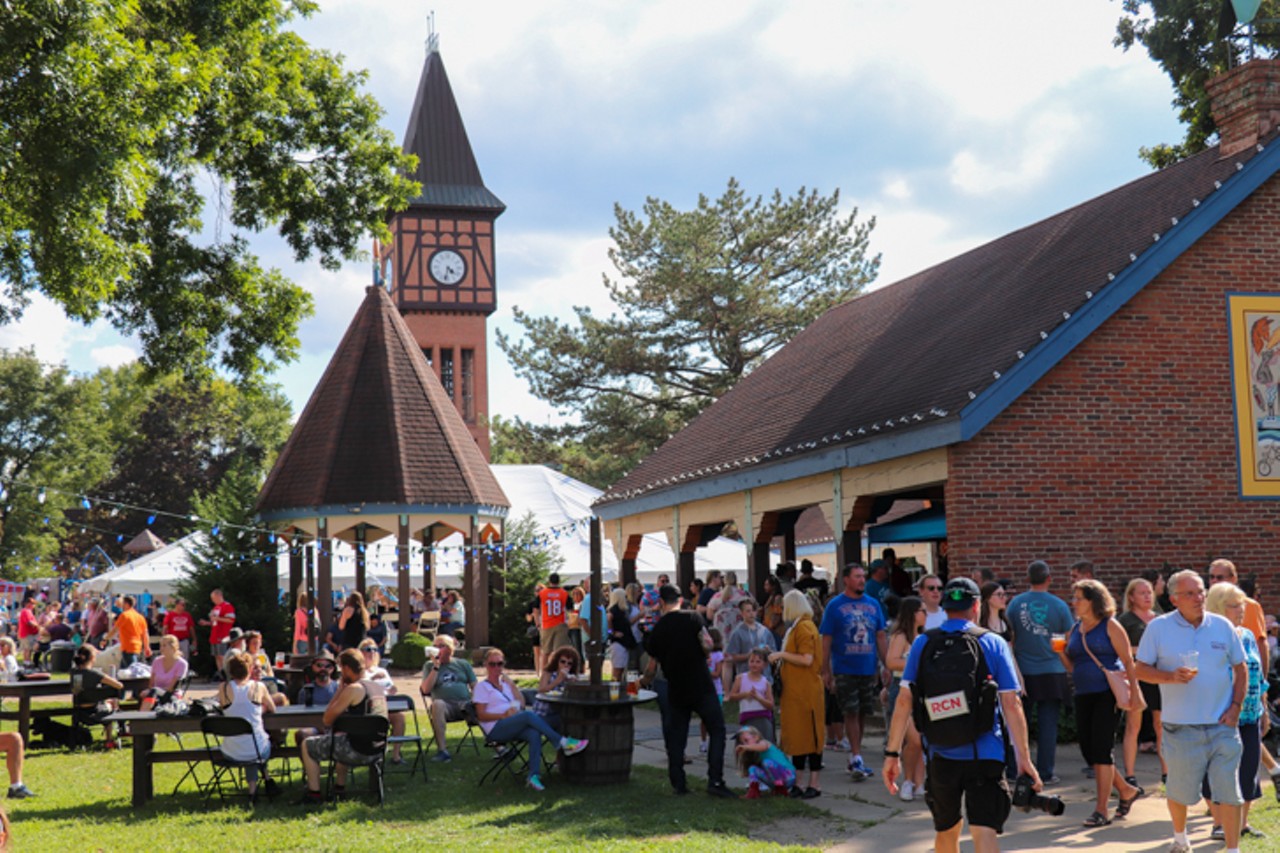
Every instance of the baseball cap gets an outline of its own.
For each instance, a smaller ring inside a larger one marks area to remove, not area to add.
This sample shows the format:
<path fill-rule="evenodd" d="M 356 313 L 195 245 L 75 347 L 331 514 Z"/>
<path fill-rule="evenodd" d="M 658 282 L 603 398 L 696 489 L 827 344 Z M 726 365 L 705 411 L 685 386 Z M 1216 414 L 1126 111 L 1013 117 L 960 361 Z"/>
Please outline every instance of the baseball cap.
<path fill-rule="evenodd" d="M 229 632 L 227 638 L 228 642 L 238 640 L 244 637 L 244 631 L 237 627 L 233 627 Z"/>
<path fill-rule="evenodd" d="M 973 602 L 980 598 L 981 592 L 974 580 L 959 576 L 948 581 L 943 589 L 941 607 L 945 610 L 965 610 L 972 606 Z"/>

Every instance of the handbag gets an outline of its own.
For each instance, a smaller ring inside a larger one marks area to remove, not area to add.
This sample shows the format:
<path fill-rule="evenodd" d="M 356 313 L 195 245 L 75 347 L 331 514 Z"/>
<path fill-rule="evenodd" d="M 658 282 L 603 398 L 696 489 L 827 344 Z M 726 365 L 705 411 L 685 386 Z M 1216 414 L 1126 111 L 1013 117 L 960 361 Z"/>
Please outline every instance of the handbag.
<path fill-rule="evenodd" d="M 1088 646 L 1087 639 L 1082 633 L 1082 645 L 1086 652 L 1105 676 L 1115 699 L 1117 709 L 1128 711 L 1145 707 L 1145 703 L 1139 692 L 1136 705 L 1128 677 L 1123 670 L 1114 670 L 1103 667 L 1103 666 Z"/>

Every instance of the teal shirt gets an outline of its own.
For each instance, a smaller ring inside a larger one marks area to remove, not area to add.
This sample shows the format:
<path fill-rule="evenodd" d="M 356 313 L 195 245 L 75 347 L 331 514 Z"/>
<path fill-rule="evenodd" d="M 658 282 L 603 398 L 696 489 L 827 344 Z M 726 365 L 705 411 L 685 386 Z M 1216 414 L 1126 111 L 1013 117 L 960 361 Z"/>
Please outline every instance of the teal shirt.
<path fill-rule="evenodd" d="M 1032 590 L 1018 595 L 1008 604 L 1006 618 L 1013 631 L 1012 649 L 1022 675 L 1066 674 L 1065 666 L 1051 645 L 1051 635 L 1055 633 L 1066 635 L 1073 624 L 1074 619 L 1066 603 L 1052 593 Z"/>

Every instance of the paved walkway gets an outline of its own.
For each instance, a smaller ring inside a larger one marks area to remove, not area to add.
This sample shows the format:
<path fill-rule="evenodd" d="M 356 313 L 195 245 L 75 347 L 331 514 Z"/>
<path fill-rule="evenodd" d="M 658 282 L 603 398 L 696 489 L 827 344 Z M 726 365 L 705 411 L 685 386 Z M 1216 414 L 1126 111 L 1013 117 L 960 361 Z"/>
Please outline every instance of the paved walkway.
<path fill-rule="evenodd" d="M 1080 824 L 1093 812 L 1094 782 L 1083 774 L 1084 765 L 1076 745 L 1059 746 L 1057 772 L 1063 782 L 1044 792 L 1063 798 L 1067 811 L 1060 817 L 1014 810 L 999 841 L 1003 851 L 1084 850 L 1148 853 L 1166 850 L 1172 837 L 1167 809 L 1160 785 L 1158 760 L 1152 755 L 1139 755 L 1138 778 L 1149 793 L 1136 803 L 1128 818 L 1103 828 L 1085 828 Z M 929 810 L 922 799 L 907 803 L 888 793 L 879 774 L 883 739 L 883 731 L 870 733 L 864 755 L 876 772 L 874 778 L 855 784 L 844 769 L 848 753 L 827 751 L 822 779 L 823 796 L 808 803 L 842 818 L 852 836 L 828 848 L 837 853 L 862 853 L 869 851 L 932 851 L 934 834 Z M 635 763 L 667 767 L 657 710 L 637 709 Z M 1222 843 L 1209 840 L 1211 822 L 1197 806 L 1188 825 L 1194 850 L 1221 851 Z M 687 754 L 696 758 L 689 768 L 691 789 L 698 791 L 700 778 L 705 778 L 705 763 L 698 755 L 698 729 L 693 725 Z M 726 751 L 726 780 L 733 788 L 745 788 L 745 781 L 735 774 L 731 745 Z M 1254 850 L 1274 849 L 1275 839 L 1252 843 Z M 973 845 L 966 838 L 960 850 L 973 851 Z"/>

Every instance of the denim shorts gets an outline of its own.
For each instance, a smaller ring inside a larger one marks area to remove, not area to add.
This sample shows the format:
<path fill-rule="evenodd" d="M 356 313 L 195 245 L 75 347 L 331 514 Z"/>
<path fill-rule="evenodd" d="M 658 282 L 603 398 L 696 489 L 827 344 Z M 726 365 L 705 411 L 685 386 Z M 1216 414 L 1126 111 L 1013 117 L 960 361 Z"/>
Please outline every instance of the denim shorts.
<path fill-rule="evenodd" d="M 1207 774 L 1214 802 L 1230 805 L 1239 805 L 1243 802 L 1238 776 L 1238 769 L 1242 753 L 1242 743 L 1238 728 L 1217 724 L 1191 725 L 1163 723 L 1163 751 L 1168 767 L 1166 790 L 1168 798 L 1187 806 L 1195 805 L 1201 798 L 1200 782 Z"/>

